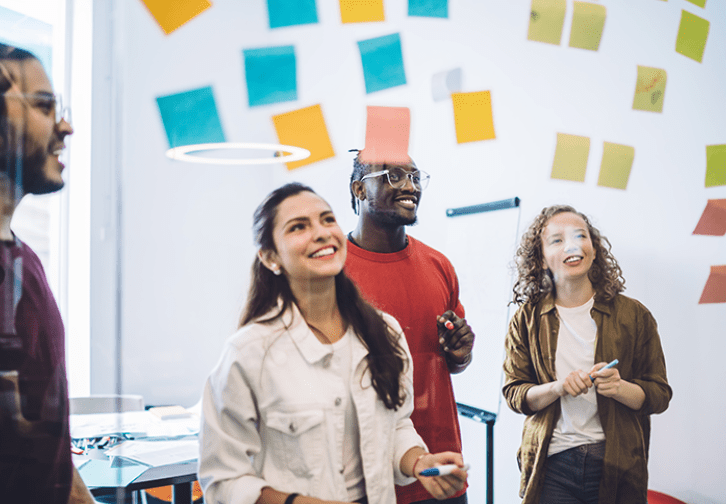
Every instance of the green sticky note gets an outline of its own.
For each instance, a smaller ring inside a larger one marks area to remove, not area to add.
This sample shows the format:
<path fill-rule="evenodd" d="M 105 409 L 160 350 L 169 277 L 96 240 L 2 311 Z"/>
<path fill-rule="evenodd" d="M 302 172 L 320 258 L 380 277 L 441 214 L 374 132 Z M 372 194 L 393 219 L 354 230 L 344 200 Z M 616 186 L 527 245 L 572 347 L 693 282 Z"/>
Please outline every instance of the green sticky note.
<path fill-rule="evenodd" d="M 706 0 L 686 0 L 700 7 L 705 8 Z"/>
<path fill-rule="evenodd" d="M 710 25 L 709 21 L 684 10 L 683 9 L 676 44 L 676 52 L 688 57 L 700 63 L 702 60 Z"/>
<path fill-rule="evenodd" d="M 594 51 L 598 50 L 605 22 L 606 14 L 606 8 L 601 5 L 591 3 L 575 1 L 573 15 L 569 46 L 572 47 L 586 49 Z"/>
<path fill-rule="evenodd" d="M 722 145 L 712 145 L 706 146 L 707 168 L 706 173 L 705 186 L 707 187 L 720 186 L 726 185 L 726 144 Z"/>
<path fill-rule="evenodd" d="M 667 78 L 667 74 L 665 70 L 657 68 L 642 66 L 638 65 L 638 72 L 632 109 L 636 110 L 640 110 L 656 112 L 662 112 L 664 100 L 664 96 Z"/>
<path fill-rule="evenodd" d="M 589 154 L 590 141 L 589 137 L 557 133 L 557 145 L 552 169 L 551 178 L 558 179 L 584 182 Z"/>
<path fill-rule="evenodd" d="M 599 186 L 621 189 L 626 190 L 634 158 L 634 147 L 608 142 L 604 142 L 603 153 L 598 182 Z"/>
<path fill-rule="evenodd" d="M 566 0 L 532 0 L 528 33 L 528 40 L 543 42 L 558 45 L 560 44 L 566 9 Z"/>

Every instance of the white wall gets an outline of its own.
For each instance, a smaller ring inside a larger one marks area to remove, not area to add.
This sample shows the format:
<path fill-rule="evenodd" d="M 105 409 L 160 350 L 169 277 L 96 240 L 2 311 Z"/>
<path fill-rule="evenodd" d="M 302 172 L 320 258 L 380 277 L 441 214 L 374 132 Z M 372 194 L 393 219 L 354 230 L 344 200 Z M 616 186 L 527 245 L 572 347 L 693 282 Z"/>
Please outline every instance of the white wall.
<path fill-rule="evenodd" d="M 726 503 L 722 477 L 726 466 L 725 407 L 721 397 L 725 304 L 697 305 L 711 265 L 726 263 L 726 238 L 690 235 L 709 198 L 726 198 L 726 187 L 704 188 L 706 144 L 726 144 L 726 2 L 709 0 L 704 10 L 684 0 L 630 2 L 606 0 L 607 20 L 599 52 L 568 48 L 571 13 L 567 17 L 560 47 L 526 40 L 530 2 L 450 1 L 449 20 L 407 17 L 406 1 L 386 2 L 386 22 L 342 25 L 336 0 L 317 0 L 319 24 L 268 30 L 265 0 L 215 0 L 213 7 L 169 36 L 165 36 L 140 2 L 94 2 L 94 131 L 102 141 L 95 147 L 92 211 L 92 391 L 113 388 L 114 334 L 122 334 L 122 390 L 145 395 L 148 403 L 194 403 L 225 339 L 233 331 L 244 300 L 252 258 L 251 213 L 266 192 L 291 179 L 309 183 L 330 201 L 346 231 L 355 226 L 347 186 L 352 157 L 346 149 L 364 146 L 365 105 L 408 106 L 412 110 L 411 156 L 433 177 L 411 234 L 453 255 L 447 208 L 519 196 L 522 200 L 522 230 L 545 204 L 569 203 L 588 214 L 611 241 L 627 280 L 628 294 L 645 302 L 658 320 L 674 397 L 668 412 L 654 418 L 649 486 L 695 503 Z M 321 103 L 336 154 L 334 158 L 287 173 L 285 166 L 235 168 L 177 163 L 164 158 L 167 142 L 154 98 L 212 84 L 228 141 L 277 142 L 271 115 Z M 298 101 L 248 108 L 241 49 L 293 44 L 296 48 Z M 456 144 L 451 101 L 433 102 L 430 87 L 432 73 L 461 66 L 465 91 L 491 91 L 497 140 Z M 366 95 L 356 41 L 400 32 L 408 85 Z M 523 419 L 504 408 L 496 425 L 495 499 L 500 503 L 517 502 L 518 474 L 514 458 Z M 591 137 L 587 181 L 579 183 L 549 179 L 557 132 Z M 603 140 L 635 146 L 635 159 L 627 191 L 597 187 Z M 669 75 L 662 114 L 631 110 L 638 65 L 665 68 Z M 675 41 L 682 8 L 710 20 L 711 28 L 702 64 L 674 52 Z M 484 427 L 463 418 L 466 457 L 473 462 L 471 503 L 484 502 Z M 477 335 L 476 359 L 493 359 L 493 382 L 497 382 L 505 327 Z M 473 227 L 493 247 L 511 247 L 512 237 Z M 121 291 L 120 319 L 115 318 L 116 287 Z M 115 209 L 120 201 L 120 234 L 114 227 Z"/>

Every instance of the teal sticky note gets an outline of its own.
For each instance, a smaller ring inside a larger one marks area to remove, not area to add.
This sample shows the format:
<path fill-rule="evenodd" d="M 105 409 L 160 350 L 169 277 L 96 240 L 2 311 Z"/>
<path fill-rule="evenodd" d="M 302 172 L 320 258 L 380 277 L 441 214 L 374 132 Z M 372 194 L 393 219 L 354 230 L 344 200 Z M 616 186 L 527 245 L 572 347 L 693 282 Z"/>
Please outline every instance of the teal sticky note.
<path fill-rule="evenodd" d="M 269 20 L 270 29 L 298 25 L 318 23 L 318 18 L 315 0 L 267 0 Z"/>
<path fill-rule="evenodd" d="M 205 143 L 216 143 L 225 142 L 225 138 L 218 114 L 211 86 L 175 94 L 159 97 L 156 100 L 167 136 L 171 148 L 187 145 Z"/>
<path fill-rule="evenodd" d="M 400 34 L 395 34 L 359 41 L 358 44 L 362 61 L 366 91 L 367 94 L 397 86 L 406 84 L 406 79 L 402 54 Z"/>
<path fill-rule="evenodd" d="M 296 71 L 296 60 L 293 46 L 280 46 L 255 49 L 243 50 L 245 72 L 248 95 L 249 107 L 297 100 Z"/>
<path fill-rule="evenodd" d="M 408 11 L 408 16 L 436 17 L 441 18 L 448 18 L 448 0 L 409 0 Z"/>

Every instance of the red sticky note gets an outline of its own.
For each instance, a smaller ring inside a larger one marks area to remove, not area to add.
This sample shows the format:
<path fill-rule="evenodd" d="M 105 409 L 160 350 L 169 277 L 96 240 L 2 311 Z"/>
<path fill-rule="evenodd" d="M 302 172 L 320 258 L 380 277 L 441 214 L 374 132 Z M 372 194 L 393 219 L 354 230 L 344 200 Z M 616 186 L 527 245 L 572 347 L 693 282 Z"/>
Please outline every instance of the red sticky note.
<path fill-rule="evenodd" d="M 724 236 L 726 233 L 726 199 L 710 199 L 708 202 L 696 227 L 693 232 L 694 235 L 703 235 Z"/>
<path fill-rule="evenodd" d="M 360 152 L 360 158 L 363 163 L 377 164 L 382 163 L 404 164 L 410 161 L 408 152 L 410 128 L 410 109 L 406 107 L 367 106 L 367 118 L 365 148 Z"/>
<path fill-rule="evenodd" d="M 719 266 L 711 266 L 711 271 L 698 304 L 715 303 L 726 303 L 726 265 L 721 265 Z"/>

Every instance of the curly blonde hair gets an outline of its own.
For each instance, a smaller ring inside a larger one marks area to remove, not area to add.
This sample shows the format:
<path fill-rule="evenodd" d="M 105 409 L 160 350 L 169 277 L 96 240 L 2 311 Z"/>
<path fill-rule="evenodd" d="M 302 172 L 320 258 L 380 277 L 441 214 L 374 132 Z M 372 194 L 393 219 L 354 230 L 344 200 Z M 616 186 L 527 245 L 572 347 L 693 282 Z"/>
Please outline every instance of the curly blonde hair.
<path fill-rule="evenodd" d="M 529 303 L 534 305 L 550 293 L 556 293 L 552 274 L 549 269 L 543 267 L 544 259 L 542 247 L 542 235 L 549 220 L 557 214 L 566 212 L 576 214 L 586 222 L 595 253 L 595 258 L 588 274 L 596 293 L 595 298 L 600 301 L 608 302 L 625 289 L 625 283 L 620 266 L 610 251 L 611 245 L 608 239 L 600 234 L 599 230 L 592 225 L 586 216 L 568 205 L 553 205 L 543 209 L 524 234 L 516 253 L 515 260 L 517 271 L 517 280 L 513 288 L 513 302 L 519 304 Z"/>

